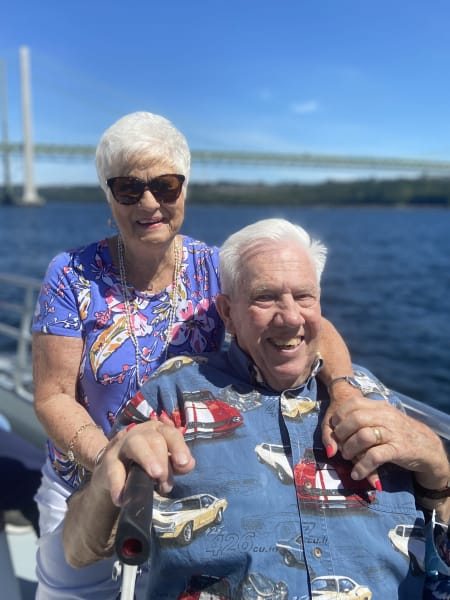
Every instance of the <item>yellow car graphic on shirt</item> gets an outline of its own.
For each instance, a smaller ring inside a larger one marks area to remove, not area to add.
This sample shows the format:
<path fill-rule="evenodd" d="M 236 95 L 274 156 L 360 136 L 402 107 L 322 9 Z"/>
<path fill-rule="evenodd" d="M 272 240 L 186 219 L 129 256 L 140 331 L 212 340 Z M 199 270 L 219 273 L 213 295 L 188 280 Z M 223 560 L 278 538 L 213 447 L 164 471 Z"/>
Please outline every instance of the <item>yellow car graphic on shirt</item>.
<path fill-rule="evenodd" d="M 336 576 L 323 576 L 315 578 L 311 583 L 312 599 L 329 600 L 372 600 L 372 593 L 368 587 L 360 585 L 350 578 L 345 576 Z"/>
<path fill-rule="evenodd" d="M 188 545 L 192 540 L 196 532 L 212 524 L 220 524 L 223 520 L 223 514 L 227 507 L 227 501 L 223 498 L 219 498 L 207 493 L 203 493 L 179 499 L 164 498 L 155 493 L 153 512 L 153 525 L 156 535 L 162 538 L 174 539 L 181 545 Z"/>

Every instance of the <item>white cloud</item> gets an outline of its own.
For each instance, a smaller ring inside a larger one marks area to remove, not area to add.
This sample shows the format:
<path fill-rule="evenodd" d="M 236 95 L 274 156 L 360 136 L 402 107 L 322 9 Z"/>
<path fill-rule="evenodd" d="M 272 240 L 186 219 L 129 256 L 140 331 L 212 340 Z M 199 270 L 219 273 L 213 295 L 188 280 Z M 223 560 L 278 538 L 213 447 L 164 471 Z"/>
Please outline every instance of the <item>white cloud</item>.
<path fill-rule="evenodd" d="M 313 100 L 303 102 L 295 103 L 291 105 L 291 111 L 297 114 L 305 114 L 317 112 L 319 109 L 319 105 L 317 101 Z"/>

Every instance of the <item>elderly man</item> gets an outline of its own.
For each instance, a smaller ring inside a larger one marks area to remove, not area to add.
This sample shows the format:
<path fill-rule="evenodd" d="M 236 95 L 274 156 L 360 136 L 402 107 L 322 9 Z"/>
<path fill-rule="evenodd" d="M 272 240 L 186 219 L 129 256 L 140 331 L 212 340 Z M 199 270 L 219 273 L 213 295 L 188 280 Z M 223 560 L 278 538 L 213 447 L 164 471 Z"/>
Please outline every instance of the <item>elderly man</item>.
<path fill-rule="evenodd" d="M 421 599 L 424 586 L 423 555 L 414 557 L 416 569 L 410 567 L 406 540 L 396 546 L 397 531 L 420 531 L 424 524 L 424 513 L 416 507 L 416 497 L 424 509 L 437 509 L 441 519 L 449 519 L 448 485 L 450 468 L 441 440 L 429 429 L 404 414 L 396 397 L 365 369 L 355 367 L 354 378 L 337 377 L 332 385 L 358 386 L 367 398 L 350 400 L 335 412 L 330 425 L 341 452 L 335 455 L 333 446 L 323 447 L 320 428 L 329 398 L 316 377 L 323 361 L 317 351 L 321 325 L 320 280 L 327 251 L 301 228 L 281 219 L 268 219 L 249 226 L 231 236 L 221 248 L 220 265 L 222 292 L 216 304 L 232 340 L 229 348 L 220 353 L 171 360 L 162 365 L 119 416 L 113 437 L 89 483 L 70 498 L 63 537 L 67 562 L 78 568 L 113 554 L 114 526 L 130 460 L 139 463 L 158 485 L 153 514 L 153 553 L 138 582 L 138 598 L 161 599 L 192 598 L 209 589 L 210 597 L 294 599 L 314 597 L 318 593 L 352 592 L 356 598 Z M 79 571 L 79 586 L 60 598 L 87 598 L 83 594 L 84 568 Z"/>

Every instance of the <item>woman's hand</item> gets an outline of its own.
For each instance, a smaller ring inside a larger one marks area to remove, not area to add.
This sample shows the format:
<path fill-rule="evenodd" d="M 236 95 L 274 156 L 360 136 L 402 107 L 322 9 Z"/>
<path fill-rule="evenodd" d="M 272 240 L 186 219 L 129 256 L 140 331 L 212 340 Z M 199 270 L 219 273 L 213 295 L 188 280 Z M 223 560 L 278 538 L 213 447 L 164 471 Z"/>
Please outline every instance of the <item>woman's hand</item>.
<path fill-rule="evenodd" d="M 340 447 L 338 439 L 334 432 L 333 419 L 340 409 L 344 410 L 348 403 L 352 404 L 355 400 L 364 400 L 365 398 L 360 389 L 351 386 L 343 380 L 334 385 L 329 389 L 330 399 L 330 403 L 326 411 L 321 425 L 322 433 L 322 439 L 328 458 L 335 456 Z M 378 474 L 375 470 L 366 476 L 367 479 L 375 489 L 381 491 L 381 485 Z"/>
<path fill-rule="evenodd" d="M 338 450 L 338 440 L 334 432 L 333 417 L 340 409 L 344 410 L 348 403 L 359 399 L 361 400 L 365 398 L 360 390 L 350 385 L 344 381 L 340 381 L 333 385 L 329 388 L 330 402 L 321 425 L 322 433 L 322 440 L 328 457 L 330 458 L 336 454 Z"/>

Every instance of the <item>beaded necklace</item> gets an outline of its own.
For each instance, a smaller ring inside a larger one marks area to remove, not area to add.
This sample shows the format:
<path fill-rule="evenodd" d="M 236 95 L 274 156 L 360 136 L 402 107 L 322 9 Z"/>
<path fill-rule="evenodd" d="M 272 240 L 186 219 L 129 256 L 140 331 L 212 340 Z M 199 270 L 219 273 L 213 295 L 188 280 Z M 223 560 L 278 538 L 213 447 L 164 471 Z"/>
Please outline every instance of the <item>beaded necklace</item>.
<path fill-rule="evenodd" d="M 124 246 L 122 238 L 119 234 L 117 237 L 117 246 L 119 266 L 120 282 L 122 289 L 125 311 L 127 329 L 135 349 L 135 357 L 136 379 L 139 388 L 143 383 L 140 377 L 139 368 L 141 360 L 147 363 L 151 363 L 161 359 L 159 355 L 157 358 L 149 358 L 140 350 L 138 340 L 134 330 L 132 321 L 128 285 L 126 277 L 124 254 Z M 177 302 L 177 284 L 180 273 L 180 249 L 176 238 L 174 244 L 174 271 L 170 294 L 170 304 L 169 321 L 165 341 L 161 353 L 163 360 L 167 360 L 168 349 L 172 334 L 175 318 Z"/>

